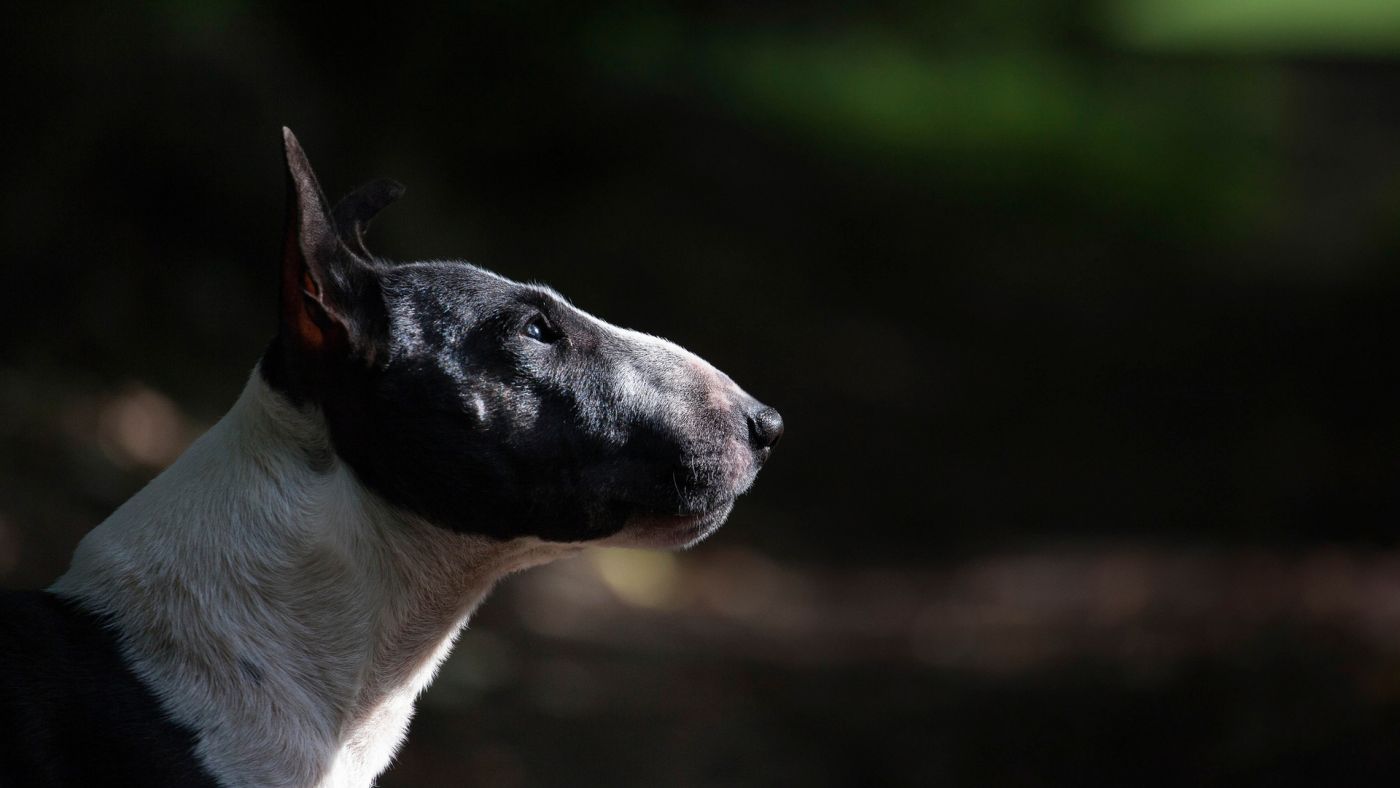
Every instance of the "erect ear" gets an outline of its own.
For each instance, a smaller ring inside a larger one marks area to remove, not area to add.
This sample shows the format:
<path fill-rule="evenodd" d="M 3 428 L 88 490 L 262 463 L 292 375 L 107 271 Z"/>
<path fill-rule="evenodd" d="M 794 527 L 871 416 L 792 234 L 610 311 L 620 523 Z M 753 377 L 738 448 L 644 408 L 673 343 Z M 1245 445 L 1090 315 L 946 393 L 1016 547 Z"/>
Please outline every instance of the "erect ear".
<path fill-rule="evenodd" d="M 354 253 L 367 260 L 372 258 L 365 245 L 364 235 L 371 221 L 382 209 L 402 196 L 405 187 L 393 180 L 380 178 L 367 182 L 342 198 L 333 209 L 332 218 L 339 237 Z"/>
<path fill-rule="evenodd" d="M 326 360 L 346 357 L 352 353 L 371 358 L 383 304 L 376 274 L 370 263 L 360 259 L 341 242 L 318 181 L 294 133 L 283 128 L 288 189 L 281 283 L 281 335 L 296 358 L 287 361 L 303 366 L 318 366 Z M 316 371 L 307 368 L 305 374 L 315 377 Z"/>

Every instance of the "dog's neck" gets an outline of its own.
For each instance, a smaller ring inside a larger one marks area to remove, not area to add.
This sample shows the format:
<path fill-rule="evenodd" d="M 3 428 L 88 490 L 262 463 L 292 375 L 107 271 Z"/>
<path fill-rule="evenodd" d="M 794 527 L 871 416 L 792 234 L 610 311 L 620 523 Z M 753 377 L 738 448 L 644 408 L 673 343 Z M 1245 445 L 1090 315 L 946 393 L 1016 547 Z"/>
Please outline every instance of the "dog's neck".
<path fill-rule="evenodd" d="M 180 459 L 87 536 L 53 591 L 109 618 L 121 638 L 125 655 L 171 716 L 199 737 L 198 754 L 208 770 L 227 785 L 366 786 L 388 763 L 404 734 L 416 695 L 425 687 L 471 612 L 496 580 L 509 572 L 552 559 L 575 548 L 525 539 L 500 541 L 448 532 L 394 509 L 363 488 L 333 453 L 319 414 L 296 409 L 254 374 L 234 408 Z"/>

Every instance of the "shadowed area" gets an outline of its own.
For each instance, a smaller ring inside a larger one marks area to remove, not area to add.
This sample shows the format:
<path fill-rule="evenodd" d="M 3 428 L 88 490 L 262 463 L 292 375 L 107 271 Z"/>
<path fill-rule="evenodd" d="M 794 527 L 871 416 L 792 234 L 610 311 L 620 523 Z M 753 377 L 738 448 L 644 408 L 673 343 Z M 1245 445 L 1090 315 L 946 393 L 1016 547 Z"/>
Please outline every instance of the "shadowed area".
<path fill-rule="evenodd" d="M 59 574 L 78 538 L 168 463 L 230 405 L 276 327 L 282 179 L 278 128 L 296 128 L 331 199 L 377 176 L 407 187 L 367 231 L 357 216 L 397 193 L 392 183 L 372 184 L 336 218 L 389 259 L 466 259 L 519 280 L 547 282 L 591 314 L 683 344 L 783 414 L 783 443 L 723 530 L 683 554 L 601 551 L 508 580 L 480 612 L 423 702 L 406 747 L 381 785 L 1392 785 L 1400 775 L 1399 422 L 1400 244 L 1400 16 L 1386 1 L 1004 0 L 979 3 L 790 4 L 526 3 L 359 16 L 221 2 L 114 10 L 15 9 L 0 34 L 0 97 L 10 118 L 0 208 L 0 584 L 36 588 Z"/>

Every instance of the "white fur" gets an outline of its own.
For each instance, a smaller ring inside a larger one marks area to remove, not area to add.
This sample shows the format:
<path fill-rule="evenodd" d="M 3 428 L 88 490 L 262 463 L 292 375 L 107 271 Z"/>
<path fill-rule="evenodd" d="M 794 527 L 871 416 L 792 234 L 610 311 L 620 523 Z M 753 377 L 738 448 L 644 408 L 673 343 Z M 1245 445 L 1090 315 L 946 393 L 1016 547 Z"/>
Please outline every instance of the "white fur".
<path fill-rule="evenodd" d="M 110 617 L 120 634 L 125 655 L 171 717 L 198 734 L 197 755 L 207 770 L 226 786 L 366 787 L 389 763 L 406 730 L 416 696 L 427 685 L 468 617 L 496 580 L 513 571 L 555 558 L 580 547 L 522 539 L 504 542 L 452 533 L 403 514 L 364 489 L 330 449 L 320 415 L 298 412 L 254 375 L 232 410 L 175 463 L 86 537 L 53 591 Z"/>

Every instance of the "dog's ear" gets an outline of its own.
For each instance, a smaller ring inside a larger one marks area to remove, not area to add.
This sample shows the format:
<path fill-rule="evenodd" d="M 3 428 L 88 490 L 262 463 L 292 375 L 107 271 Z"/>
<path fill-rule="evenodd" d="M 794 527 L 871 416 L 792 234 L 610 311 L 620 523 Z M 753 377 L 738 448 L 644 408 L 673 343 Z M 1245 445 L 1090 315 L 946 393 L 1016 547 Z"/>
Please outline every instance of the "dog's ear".
<path fill-rule="evenodd" d="M 281 335 L 292 357 L 286 361 L 304 367 L 303 374 L 313 377 L 326 360 L 338 360 L 353 355 L 372 360 L 383 316 L 383 301 L 373 264 L 353 253 L 342 241 L 316 177 L 296 137 L 289 129 L 283 128 L 287 182 L 286 224 L 281 279 Z M 368 219 L 363 210 L 349 212 L 361 228 Z M 360 201 L 366 205 L 376 204 L 369 200 Z"/>
<path fill-rule="evenodd" d="M 332 210 L 332 218 L 341 241 L 355 253 L 366 260 L 373 259 L 365 244 L 364 235 L 372 219 L 384 208 L 402 196 L 405 187 L 393 180 L 380 178 L 367 182 L 342 198 Z"/>

